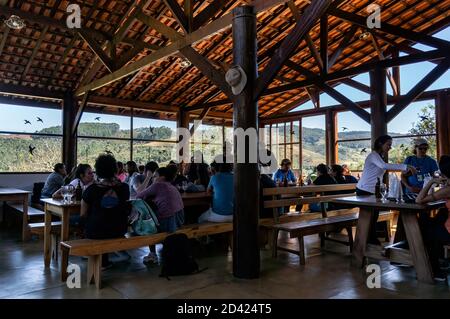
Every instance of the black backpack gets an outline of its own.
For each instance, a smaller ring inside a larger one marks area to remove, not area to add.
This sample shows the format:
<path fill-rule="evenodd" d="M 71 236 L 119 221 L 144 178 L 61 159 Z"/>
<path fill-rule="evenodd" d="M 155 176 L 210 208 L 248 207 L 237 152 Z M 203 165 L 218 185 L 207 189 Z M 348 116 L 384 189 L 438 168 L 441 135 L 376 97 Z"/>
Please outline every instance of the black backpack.
<path fill-rule="evenodd" d="M 193 257 L 192 248 L 188 237 L 184 234 L 174 234 L 167 237 L 163 243 L 162 256 L 162 268 L 160 277 L 165 277 L 174 276 L 194 274 L 200 272 L 199 267 Z"/>

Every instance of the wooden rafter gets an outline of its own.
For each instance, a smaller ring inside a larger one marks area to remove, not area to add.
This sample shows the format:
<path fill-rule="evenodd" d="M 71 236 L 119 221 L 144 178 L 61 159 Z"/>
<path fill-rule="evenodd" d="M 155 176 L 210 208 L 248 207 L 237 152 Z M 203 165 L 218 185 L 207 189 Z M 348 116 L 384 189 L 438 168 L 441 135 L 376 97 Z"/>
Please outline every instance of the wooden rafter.
<path fill-rule="evenodd" d="M 194 10 L 194 0 L 184 0 L 184 12 L 186 19 L 187 24 L 186 24 L 188 31 L 188 32 L 192 32 L 193 28 Z"/>
<path fill-rule="evenodd" d="M 164 2 L 168 8 L 169 8 L 175 19 L 187 35 L 189 31 L 188 21 L 184 12 L 176 0 L 164 0 Z"/>
<path fill-rule="evenodd" d="M 82 101 L 78 109 L 73 123 L 72 132 L 72 136 L 75 136 L 77 132 L 80 121 L 82 117 L 84 111 L 87 105 L 89 99 L 90 93 L 91 92 L 87 92 L 84 96 Z"/>
<path fill-rule="evenodd" d="M 114 67 L 115 62 L 109 57 L 97 41 L 91 37 L 90 36 L 90 35 L 82 30 L 79 30 L 79 35 L 84 39 L 91 49 L 96 56 L 101 62 L 109 71 L 109 72 L 113 72 L 115 69 L 115 65 Z M 110 48 L 114 48 L 114 45 L 111 45 Z"/>
<path fill-rule="evenodd" d="M 404 97 L 387 112 L 386 118 L 389 123 L 393 119 L 422 93 L 430 86 L 441 76 L 449 69 L 450 65 L 450 58 L 447 58 L 442 61 L 431 71 L 410 90 Z"/>
<path fill-rule="evenodd" d="M 217 14 L 229 1 L 230 0 L 214 0 L 204 9 L 194 18 L 192 30 L 196 30 L 202 26 L 209 20 Z"/>
<path fill-rule="evenodd" d="M 320 54 L 323 67 L 322 70 L 324 75 L 328 73 L 329 66 L 328 47 L 328 17 L 326 14 L 320 18 Z"/>
<path fill-rule="evenodd" d="M 306 87 L 305 89 L 309 97 L 313 104 L 316 109 L 320 108 L 320 90 L 319 90 L 315 87 Z"/>
<path fill-rule="evenodd" d="M 176 53 L 182 48 L 190 45 L 208 37 L 230 26 L 232 21 L 232 14 L 229 13 L 213 21 L 206 26 L 195 31 L 187 35 L 182 39 L 175 42 L 149 55 L 138 61 L 123 67 L 116 71 L 90 83 L 82 86 L 76 90 L 76 95 L 79 96 L 83 95 L 87 91 L 96 90 L 104 86 L 128 76 L 137 72 L 146 66 Z M 254 0 L 252 3 L 255 7 L 256 12 L 260 12 L 268 9 L 273 6 L 287 2 L 287 0 Z"/>
<path fill-rule="evenodd" d="M 2 39 L 0 43 L 0 57 L 2 53 L 6 43 L 10 29 L 11 28 L 6 27 L 6 25 L 5 24 L 4 30 L 2 35 Z"/>
<path fill-rule="evenodd" d="M 321 70 L 323 69 L 323 63 L 320 55 L 309 33 L 306 33 L 305 38 L 308 47 L 311 52 L 312 55 Z M 297 22 L 301 19 L 301 13 L 300 11 L 293 0 L 289 0 L 287 4 L 294 18 Z"/>
<path fill-rule="evenodd" d="M 353 25 L 345 34 L 338 46 L 330 57 L 329 60 L 329 68 L 331 68 L 337 61 L 346 47 L 350 44 L 356 33 L 358 29 L 358 27 Z"/>
<path fill-rule="evenodd" d="M 36 23 L 43 26 L 50 27 L 58 28 L 66 31 L 67 32 L 76 33 L 79 29 L 69 29 L 65 21 L 66 20 L 61 20 L 55 19 L 51 17 L 44 16 L 31 12 L 23 11 L 19 9 L 12 8 L 5 6 L 0 6 L 0 15 L 8 16 L 15 15 L 19 16 L 23 19 L 30 22 Z M 94 29 L 83 27 L 85 28 L 81 28 L 92 37 L 99 40 L 103 40 L 108 39 L 108 35 L 100 31 Z"/>
<path fill-rule="evenodd" d="M 449 50 L 450 46 L 450 42 L 422 33 L 414 32 L 416 31 L 409 30 L 383 22 L 381 26 L 378 30 L 379 31 L 397 36 L 408 40 L 425 44 L 436 48 L 445 49 Z M 344 11 L 336 8 L 330 7 L 328 13 L 337 17 L 343 20 L 360 26 L 367 29 L 368 28 L 366 18 L 359 15 Z"/>
<path fill-rule="evenodd" d="M 135 100 L 121 99 L 113 97 L 97 96 L 90 96 L 88 104 L 94 105 L 105 106 L 119 107 L 139 109 L 150 111 L 158 112 L 175 113 L 179 111 L 179 107 L 171 105 L 160 104 L 156 103 L 136 101 Z"/>
<path fill-rule="evenodd" d="M 380 61 L 381 60 L 385 60 L 385 57 L 382 50 L 379 45 L 376 36 L 372 33 L 371 32 L 371 37 L 372 43 L 378 55 Z M 393 77 L 392 74 L 389 69 L 386 69 L 386 75 L 388 79 L 394 94 L 395 95 L 399 95 L 398 89 Z"/>
<path fill-rule="evenodd" d="M 301 20 L 297 22 L 294 28 L 284 40 L 273 56 L 257 81 L 254 94 L 254 99 L 257 100 L 273 79 L 284 64 L 289 58 L 305 35 L 313 26 L 317 20 L 319 18 L 325 13 L 332 1 L 330 0 L 317 0 L 309 5 L 305 10 Z"/>
<path fill-rule="evenodd" d="M 34 46 L 34 48 L 26 66 L 21 76 L 20 80 L 21 84 L 29 71 L 32 65 L 33 61 L 37 54 L 49 28 L 49 27 L 47 24 L 42 31 L 41 29 L 40 37 L 36 42 Z"/>

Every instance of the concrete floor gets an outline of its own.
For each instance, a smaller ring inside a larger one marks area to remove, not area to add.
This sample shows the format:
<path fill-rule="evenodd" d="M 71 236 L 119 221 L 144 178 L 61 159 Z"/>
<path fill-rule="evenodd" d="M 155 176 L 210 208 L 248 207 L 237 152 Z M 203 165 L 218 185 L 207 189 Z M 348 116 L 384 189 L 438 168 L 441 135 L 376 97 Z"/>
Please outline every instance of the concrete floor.
<path fill-rule="evenodd" d="M 325 250 L 320 251 L 317 236 L 306 237 L 307 251 L 307 266 L 298 266 L 298 256 L 281 252 L 276 260 L 271 259 L 269 250 L 262 250 L 261 277 L 255 280 L 240 280 L 232 276 L 231 252 L 217 253 L 217 249 L 202 248 L 197 259 L 200 267 L 209 267 L 204 272 L 194 275 L 168 279 L 158 277 L 160 270 L 159 266 L 146 267 L 141 261 L 149 250 L 145 249 L 130 251 L 132 258 L 127 261 L 119 261 L 110 269 L 103 273 L 103 289 L 97 291 L 94 286 L 87 286 L 85 282 L 86 261 L 79 258 L 71 258 L 71 262 L 79 264 L 82 269 L 82 287 L 78 289 L 70 289 L 59 280 L 58 266 L 54 261 L 50 269 L 44 269 L 42 252 L 43 240 L 37 240 L 27 243 L 19 242 L 19 232 L 9 232 L 2 230 L 0 234 L 0 298 L 21 298 L 34 299 L 57 298 L 231 298 L 235 299 L 248 298 L 334 298 L 345 299 L 370 298 L 450 298 L 450 289 L 446 283 L 431 285 L 416 282 L 414 268 L 396 268 L 385 262 L 380 263 L 382 269 L 381 288 L 369 289 L 366 285 L 366 276 L 363 271 L 351 266 L 351 259 L 346 246 L 327 242 Z M 284 240 L 293 248 L 297 244 Z"/>

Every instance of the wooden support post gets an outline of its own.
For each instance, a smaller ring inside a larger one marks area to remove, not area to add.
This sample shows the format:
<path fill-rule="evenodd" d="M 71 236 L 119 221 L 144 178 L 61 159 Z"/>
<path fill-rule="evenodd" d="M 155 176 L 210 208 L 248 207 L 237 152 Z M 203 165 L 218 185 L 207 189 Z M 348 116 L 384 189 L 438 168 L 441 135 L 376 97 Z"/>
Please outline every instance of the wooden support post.
<path fill-rule="evenodd" d="M 386 82 L 386 70 L 381 68 L 376 68 L 370 72 L 371 104 L 371 133 L 372 145 L 378 136 L 387 135 L 387 122 L 386 115 L 387 105 Z"/>
<path fill-rule="evenodd" d="M 177 120 L 177 127 L 182 128 L 189 129 L 189 120 L 190 122 L 189 114 L 186 110 L 180 109 Z M 189 152 L 189 149 L 180 149 L 179 156 L 180 159 L 184 157 L 185 153 L 185 152 Z M 178 141 L 180 141 L 181 138 L 182 140 L 182 136 L 180 134 L 178 137 Z M 190 141 L 187 142 L 190 143 Z"/>
<path fill-rule="evenodd" d="M 397 95 L 401 96 L 401 85 L 400 87 L 401 82 L 400 71 L 400 67 L 398 66 L 394 66 L 392 69 L 392 75 L 397 88 Z M 392 53 L 392 58 L 398 58 L 399 56 L 399 50 L 394 50 L 393 55 Z M 394 94 L 395 96 L 395 91 Z"/>
<path fill-rule="evenodd" d="M 76 107 L 76 100 L 72 94 L 70 93 L 65 95 L 63 102 L 63 161 L 66 166 L 67 171 L 70 172 L 72 168 L 76 166 L 77 151 L 77 144 L 76 135 L 73 134 L 72 130 L 73 128 L 77 110 Z"/>
<path fill-rule="evenodd" d="M 258 239 L 259 221 L 259 163 L 250 163 L 249 157 L 250 141 L 246 141 L 244 146 L 239 149 L 235 142 L 234 189 L 235 193 L 233 231 L 233 273 L 235 277 L 250 279 L 259 277 L 260 269 L 260 260 Z M 256 14 L 253 6 L 242 6 L 233 9 L 233 47 L 234 65 L 240 65 L 247 75 L 247 83 L 244 89 L 236 98 L 234 102 L 234 129 L 238 128 L 255 130 L 258 137 L 258 109 L 257 102 L 254 98 L 254 90 L 258 71 L 257 58 Z M 237 153 L 245 151 L 246 155 L 245 163 L 237 163 Z"/>
<path fill-rule="evenodd" d="M 337 113 L 329 109 L 326 113 L 326 153 L 327 165 L 332 165 L 337 163 L 338 159 L 337 144 L 336 145 L 337 139 Z"/>
<path fill-rule="evenodd" d="M 436 121 L 437 143 L 437 148 L 438 158 L 443 155 L 450 155 L 450 90 L 443 90 L 439 92 L 435 101 L 436 111 Z"/>
<path fill-rule="evenodd" d="M 329 59 L 328 56 L 328 15 L 325 14 L 320 20 L 320 51 L 321 59 L 323 66 L 323 75 L 326 75 L 328 72 Z"/>

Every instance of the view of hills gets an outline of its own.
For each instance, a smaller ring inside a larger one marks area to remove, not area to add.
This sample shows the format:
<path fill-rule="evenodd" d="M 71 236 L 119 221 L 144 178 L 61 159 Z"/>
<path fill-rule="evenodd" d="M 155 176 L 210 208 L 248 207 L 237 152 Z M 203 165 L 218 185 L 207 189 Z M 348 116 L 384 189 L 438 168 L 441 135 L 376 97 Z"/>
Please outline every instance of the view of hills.
<path fill-rule="evenodd" d="M 121 130 L 119 125 L 115 123 L 81 123 L 79 127 L 78 152 L 78 162 L 93 164 L 95 159 L 100 153 L 111 152 L 119 160 L 125 162 L 129 160 L 131 147 L 133 147 L 133 160 L 139 163 L 144 163 L 151 159 L 163 164 L 175 158 L 176 147 L 174 130 L 168 127 L 157 127 L 137 128 L 132 131 L 135 139 L 132 146 L 129 141 L 114 140 L 104 138 L 130 138 L 130 130 Z M 4 172 L 41 171 L 50 171 L 54 163 L 61 161 L 61 153 L 62 139 L 58 137 L 48 137 L 25 135 L 0 135 L 0 171 Z M 309 171 L 315 166 L 325 161 L 325 131 L 321 129 L 303 127 L 303 166 L 305 170 Z M 352 142 L 339 143 L 339 162 L 348 164 L 354 169 L 361 169 L 365 158 L 370 149 L 370 141 L 356 141 Z M 218 154 L 222 152 L 220 127 L 207 127 L 209 128 L 200 132 L 204 142 L 203 149 L 206 161 L 210 161 Z M 404 155 L 411 143 L 411 139 L 401 138 L 395 140 L 394 149 L 391 153 L 391 161 L 398 162 L 404 159 Z M 357 139 L 370 137 L 370 132 L 364 131 L 350 131 L 339 133 L 339 139 Z M 42 129 L 35 133 L 48 134 L 61 134 L 62 129 L 59 125 Z M 294 161 L 298 160 L 298 146 L 294 145 L 294 154 L 286 154 Z M 287 156 L 278 152 L 273 145 L 274 154 L 278 157 Z M 294 133 L 293 141 L 298 140 L 297 133 Z M 30 152 L 29 146 L 34 147 L 33 156 Z M 83 138 L 83 136 L 96 137 L 98 138 Z M 298 128 L 294 128 L 294 132 L 298 133 Z M 400 134 L 391 133 L 392 137 Z M 152 141 L 139 141 L 141 140 L 154 140 Z"/>

